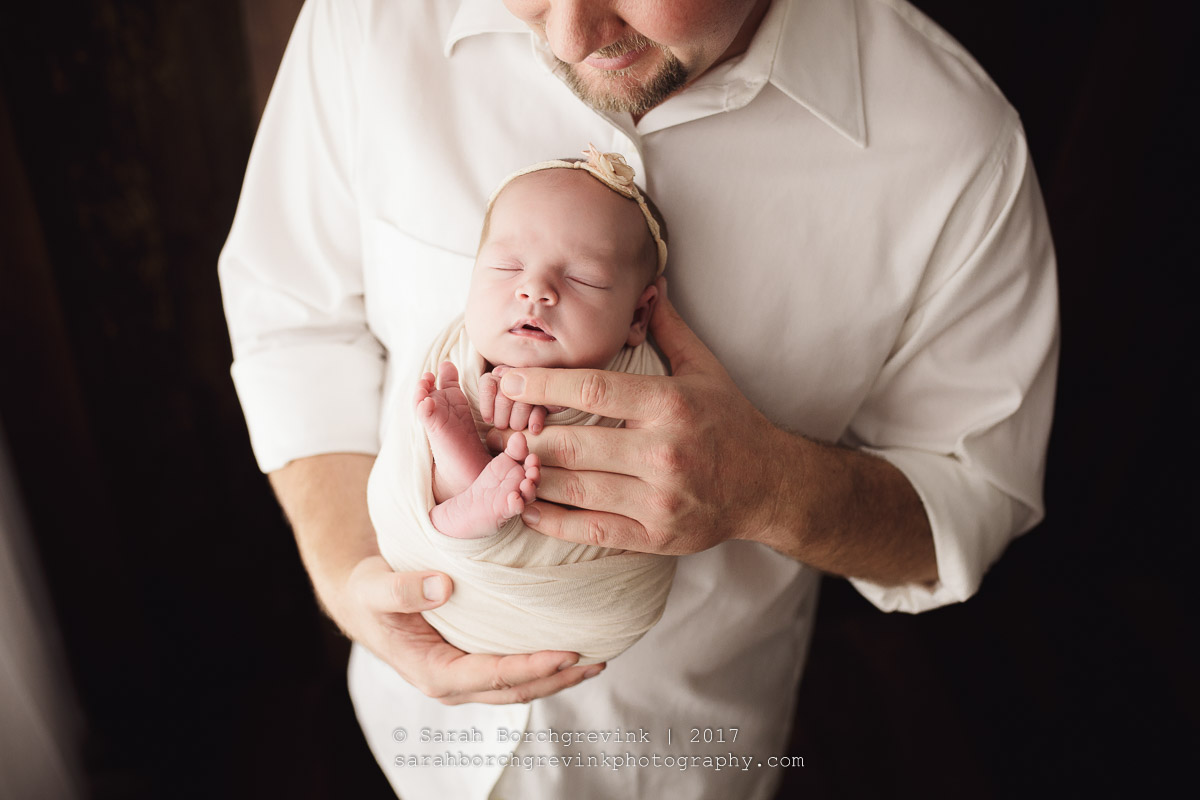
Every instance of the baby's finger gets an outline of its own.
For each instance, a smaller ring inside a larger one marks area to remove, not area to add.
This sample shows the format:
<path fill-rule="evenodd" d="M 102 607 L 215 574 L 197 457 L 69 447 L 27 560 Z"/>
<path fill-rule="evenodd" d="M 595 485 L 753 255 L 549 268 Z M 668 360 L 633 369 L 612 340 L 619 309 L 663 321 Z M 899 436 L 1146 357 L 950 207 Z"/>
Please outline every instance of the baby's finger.
<path fill-rule="evenodd" d="M 531 413 L 534 407 L 527 403 L 516 403 L 510 416 L 509 427 L 513 430 L 521 431 L 525 430 L 528 425 Z"/>
<path fill-rule="evenodd" d="M 483 420 L 489 424 L 493 422 L 495 404 L 498 393 L 498 379 L 490 373 L 486 373 L 480 377 L 478 388 L 480 413 Z"/>
<path fill-rule="evenodd" d="M 513 401 L 506 397 L 502 394 L 498 393 L 495 401 L 493 425 L 497 428 L 503 430 L 508 428 L 510 417 L 513 407 Z"/>
<path fill-rule="evenodd" d="M 541 433 L 544 428 L 546 417 L 548 413 L 548 409 L 543 406 L 539 405 L 533 407 L 529 421 L 529 432 L 535 435 Z"/>

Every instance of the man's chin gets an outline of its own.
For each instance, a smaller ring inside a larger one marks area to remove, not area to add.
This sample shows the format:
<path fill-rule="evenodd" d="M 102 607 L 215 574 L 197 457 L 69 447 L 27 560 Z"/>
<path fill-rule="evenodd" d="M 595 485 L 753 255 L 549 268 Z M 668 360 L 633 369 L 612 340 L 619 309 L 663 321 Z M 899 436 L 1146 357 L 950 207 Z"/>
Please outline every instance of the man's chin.
<path fill-rule="evenodd" d="M 624 70 L 618 73 L 606 74 L 601 70 L 559 62 L 560 68 L 568 85 L 576 95 L 588 105 L 601 111 L 626 112 L 636 115 L 643 114 L 686 85 L 688 78 L 686 69 L 681 62 L 670 53 L 664 53 L 665 58 L 647 77 L 637 76 L 636 69 Z"/>

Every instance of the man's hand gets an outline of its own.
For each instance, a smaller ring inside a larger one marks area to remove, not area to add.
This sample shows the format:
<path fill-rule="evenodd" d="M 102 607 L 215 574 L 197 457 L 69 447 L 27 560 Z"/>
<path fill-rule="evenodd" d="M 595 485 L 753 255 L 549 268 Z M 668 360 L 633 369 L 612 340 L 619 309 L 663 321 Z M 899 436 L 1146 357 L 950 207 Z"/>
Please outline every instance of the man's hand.
<path fill-rule="evenodd" d="M 575 666 L 579 656 L 574 653 L 545 651 L 529 655 L 503 656 L 468 654 L 448 644 L 419 612 L 440 606 L 449 596 L 452 589 L 450 578 L 437 573 L 394 573 L 380 555 L 364 559 L 350 574 L 346 589 L 350 603 L 343 615 L 351 637 L 368 647 L 421 692 L 448 705 L 475 702 L 500 704 L 520 703 L 553 694 L 600 673 L 605 665 Z"/>
<path fill-rule="evenodd" d="M 295 533 L 300 553 L 322 607 L 347 636 L 370 649 L 421 691 L 447 705 L 469 702 L 498 703 L 524 702 L 553 694 L 600 672 L 604 665 L 577 667 L 578 654 L 556 651 L 510 656 L 469 655 L 451 646 L 418 613 L 442 605 L 454 589 L 449 578 L 439 573 L 394 573 L 380 554 L 367 511 L 365 484 L 375 458 L 356 454 L 330 454 L 295 460 L 269 477 Z"/>
<path fill-rule="evenodd" d="M 501 430 L 523 431 L 527 427 L 530 432 L 536 434 L 542 432 L 547 414 L 562 411 L 563 407 L 550 407 L 514 401 L 500 392 L 498 387 L 504 374 L 512 368 L 505 365 L 499 365 L 480 377 L 478 387 L 480 413 L 483 420 Z"/>
<path fill-rule="evenodd" d="M 575 542 L 649 552 L 681 554 L 705 550 L 728 538 L 745 538 L 768 524 L 781 487 L 776 477 L 782 460 L 778 452 L 781 433 L 743 396 L 719 362 L 679 317 L 666 295 L 665 279 L 659 279 L 659 302 L 650 326 L 654 337 L 671 362 L 673 377 L 649 377 L 590 370 L 510 369 L 500 380 L 503 395 L 518 403 L 562 405 L 626 421 L 626 429 L 553 425 L 528 440 L 544 465 L 538 500 L 522 515 L 527 524 L 542 533 Z M 489 433 L 489 446 L 500 445 L 506 434 Z"/>
<path fill-rule="evenodd" d="M 930 524 L 920 499 L 909 480 L 889 462 L 866 453 L 812 441 L 773 426 L 742 394 L 719 362 L 682 320 L 667 297 L 665 279 L 659 278 L 659 300 L 650 330 L 672 366 L 672 377 L 648 377 L 589 370 L 521 368 L 503 376 L 500 391 L 515 402 L 562 405 L 627 421 L 624 429 L 554 426 L 526 438 L 543 465 L 538 501 L 525 508 L 524 521 L 538 532 L 573 542 L 654 553 L 685 554 L 704 550 L 731 538 L 756 541 L 823 571 L 890 584 L 937 581 L 938 571 Z M 495 429 L 488 434 L 488 446 L 499 450 L 508 435 Z"/>

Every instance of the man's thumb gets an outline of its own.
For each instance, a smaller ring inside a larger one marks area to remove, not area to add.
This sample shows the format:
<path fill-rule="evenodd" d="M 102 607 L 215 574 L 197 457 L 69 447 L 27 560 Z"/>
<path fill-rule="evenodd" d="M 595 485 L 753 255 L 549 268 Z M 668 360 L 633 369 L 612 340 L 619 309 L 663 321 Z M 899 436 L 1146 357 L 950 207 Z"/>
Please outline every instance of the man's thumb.
<path fill-rule="evenodd" d="M 650 325 L 651 333 L 662 352 L 670 362 L 672 375 L 678 375 L 682 373 L 703 371 L 707 362 L 716 360 L 712 354 L 681 317 L 668 296 L 666 277 L 660 277 L 657 282 L 658 298 Z"/>
<path fill-rule="evenodd" d="M 450 579 L 443 574 L 412 572 L 396 573 L 389 571 L 385 573 L 381 571 L 370 576 L 363 590 L 368 606 L 379 612 L 396 613 L 415 613 L 442 605 L 448 598 L 452 590 Z"/>

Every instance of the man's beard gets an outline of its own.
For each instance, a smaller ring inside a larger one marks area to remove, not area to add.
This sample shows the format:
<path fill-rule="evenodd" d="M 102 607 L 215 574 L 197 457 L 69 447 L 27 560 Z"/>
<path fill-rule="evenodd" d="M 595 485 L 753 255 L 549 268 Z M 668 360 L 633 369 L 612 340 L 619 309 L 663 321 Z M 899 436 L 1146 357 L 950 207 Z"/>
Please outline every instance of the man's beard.
<path fill-rule="evenodd" d="M 586 82 L 579 76 L 574 65 L 558 60 L 558 66 L 568 86 L 583 101 L 599 111 L 628 112 L 634 115 L 642 115 L 685 86 L 688 79 L 687 70 L 680 60 L 664 47 L 642 36 L 638 36 L 633 39 L 597 50 L 597 56 L 611 58 L 649 46 L 660 50 L 666 58 L 658 70 L 643 83 L 638 84 L 630 74 L 632 68 L 597 75 L 598 79 L 604 81 L 606 87 L 597 87 Z"/>

